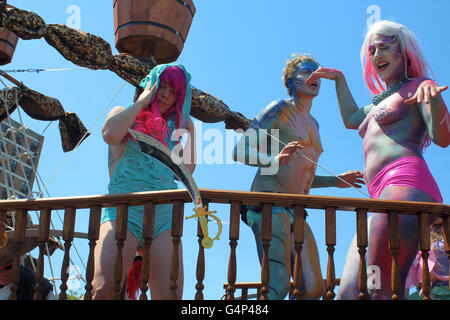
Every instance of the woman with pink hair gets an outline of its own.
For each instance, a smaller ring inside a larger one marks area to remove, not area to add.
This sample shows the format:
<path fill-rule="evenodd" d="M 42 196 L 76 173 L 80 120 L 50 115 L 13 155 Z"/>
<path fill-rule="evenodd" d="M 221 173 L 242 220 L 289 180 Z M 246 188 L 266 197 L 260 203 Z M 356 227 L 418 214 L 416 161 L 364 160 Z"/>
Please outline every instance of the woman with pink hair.
<path fill-rule="evenodd" d="M 448 110 L 440 94 L 449 87 L 438 85 L 427 77 L 428 66 L 413 33 L 401 24 L 385 20 L 373 24 L 368 31 L 361 49 L 361 61 L 365 80 L 369 89 L 374 95 L 372 103 L 362 108 L 358 108 L 348 87 L 343 73 L 337 69 L 320 68 L 311 75 L 306 83 L 311 83 L 322 77 L 335 81 L 338 102 L 341 115 L 346 128 L 358 130 L 363 140 L 363 149 L 365 160 L 364 176 L 371 198 L 376 199 L 433 202 L 442 202 L 442 197 L 423 157 L 423 148 L 433 142 L 445 149 L 450 143 L 450 122 Z M 388 243 L 388 223 L 387 214 L 373 213 L 369 229 L 369 243 L 367 255 L 367 266 L 375 265 L 380 267 L 382 287 L 371 289 L 369 293 L 373 299 L 390 299 L 392 295 L 391 286 L 391 258 Z M 400 215 L 401 248 L 399 258 L 401 283 L 404 288 L 408 272 L 418 250 L 418 216 Z M 354 279 L 358 279 L 356 267 L 344 271 L 340 290 L 345 291 L 352 286 L 353 294 L 343 294 L 341 298 L 357 298 Z"/>
<path fill-rule="evenodd" d="M 102 128 L 103 139 L 109 146 L 109 167 L 110 179 L 108 190 L 110 194 L 127 193 L 144 191 L 177 189 L 173 173 L 164 165 L 141 151 L 139 145 L 131 136 L 127 130 L 131 128 L 149 135 L 163 143 L 171 150 L 179 143 L 180 130 L 185 129 L 191 134 L 184 148 L 188 154 L 195 155 L 194 127 L 190 117 L 191 97 L 190 76 L 182 65 L 176 64 L 157 65 L 141 82 L 140 86 L 145 89 L 128 108 L 117 106 L 110 111 Z M 170 254 L 172 240 L 170 234 L 172 215 L 172 204 L 157 204 L 155 208 L 154 233 L 150 254 L 150 268 L 148 277 L 152 299 L 167 299 L 169 292 Z M 116 207 L 109 207 L 104 209 L 100 229 L 100 238 L 95 253 L 95 267 L 93 283 L 93 299 L 112 299 L 114 284 L 113 278 L 114 264 L 117 249 L 115 239 Z M 129 206 L 128 211 L 127 235 L 123 250 L 123 270 L 122 281 L 132 262 L 137 250 L 142 241 L 142 233 L 144 206 Z M 182 250 L 180 245 L 179 256 L 179 283 L 177 295 L 181 299 L 183 278 Z M 195 167 L 194 161 L 185 161 L 192 173 Z"/>

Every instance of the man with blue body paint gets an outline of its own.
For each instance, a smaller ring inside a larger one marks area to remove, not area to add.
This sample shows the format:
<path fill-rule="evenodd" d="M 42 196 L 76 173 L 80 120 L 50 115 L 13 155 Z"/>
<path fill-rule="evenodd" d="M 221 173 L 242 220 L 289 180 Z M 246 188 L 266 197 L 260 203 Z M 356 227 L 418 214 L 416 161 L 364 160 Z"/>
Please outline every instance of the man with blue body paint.
<path fill-rule="evenodd" d="M 320 138 L 318 124 L 310 113 L 313 100 L 319 93 L 320 80 L 308 85 L 304 82 L 319 66 L 315 59 L 308 55 L 294 55 L 288 60 L 283 73 L 283 80 L 290 98 L 276 100 L 263 109 L 236 145 L 232 155 L 233 159 L 251 166 L 259 167 L 252 184 L 251 191 L 299 194 L 309 194 L 310 188 L 323 187 L 335 187 L 346 188 L 352 186 L 359 188 L 363 181 L 361 171 L 348 171 L 338 176 L 315 176 L 316 164 L 323 150 Z M 268 299 L 284 299 L 289 291 L 289 286 L 295 255 L 293 248 L 293 208 L 272 207 L 272 238 L 269 251 L 269 260 L 270 274 Z M 302 267 L 302 278 L 301 299 L 318 299 L 324 294 L 324 285 L 320 267 L 318 251 L 314 236 L 307 222 L 305 220 L 303 249 L 301 253 Z M 244 222 L 250 226 L 254 234 L 260 261 L 262 261 L 262 208 L 257 206 L 247 206 L 242 213 Z M 273 133 L 278 133 L 277 144 L 267 143 L 274 138 Z M 264 170 L 275 166 L 277 170 Z M 256 139 L 252 139 L 257 130 Z"/>

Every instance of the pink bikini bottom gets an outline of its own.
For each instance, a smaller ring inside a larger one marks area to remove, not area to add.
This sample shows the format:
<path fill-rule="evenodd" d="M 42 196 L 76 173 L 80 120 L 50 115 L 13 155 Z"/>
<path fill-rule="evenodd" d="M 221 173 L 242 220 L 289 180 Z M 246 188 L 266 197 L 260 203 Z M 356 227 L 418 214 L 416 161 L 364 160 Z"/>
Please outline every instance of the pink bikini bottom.
<path fill-rule="evenodd" d="M 404 186 L 408 186 L 422 191 L 433 197 L 436 202 L 442 203 L 443 201 L 440 191 L 424 159 L 418 157 L 410 156 L 400 158 L 388 164 L 374 177 L 368 186 L 369 193 L 372 199 L 378 199 L 385 188 L 391 185 Z"/>

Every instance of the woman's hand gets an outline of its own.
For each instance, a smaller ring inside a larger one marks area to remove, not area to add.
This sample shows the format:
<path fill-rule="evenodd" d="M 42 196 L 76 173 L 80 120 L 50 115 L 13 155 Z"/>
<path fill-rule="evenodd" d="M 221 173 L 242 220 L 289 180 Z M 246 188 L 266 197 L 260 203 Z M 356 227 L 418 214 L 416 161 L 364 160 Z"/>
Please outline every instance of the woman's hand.
<path fill-rule="evenodd" d="M 419 86 L 414 95 L 410 98 L 405 100 L 404 102 L 409 105 L 412 104 L 417 103 L 422 104 L 420 103 L 425 102 L 425 104 L 429 104 L 431 99 L 433 99 L 437 97 L 444 91 L 448 89 L 448 86 L 439 86 L 431 80 L 426 80 L 428 81 L 423 81 Z"/>
<path fill-rule="evenodd" d="M 303 146 L 297 141 L 293 141 L 289 143 L 280 151 L 281 152 L 277 155 L 279 166 L 282 166 L 288 163 L 292 158 L 292 157 L 296 150 L 301 149 L 303 149 Z"/>
<path fill-rule="evenodd" d="M 139 96 L 135 103 L 139 103 L 140 104 L 142 108 L 146 108 L 151 102 L 153 95 L 156 89 L 156 81 L 155 84 L 151 87 L 150 88 L 151 83 L 149 80 L 144 90 Z"/>
<path fill-rule="evenodd" d="M 306 80 L 306 84 L 308 85 L 315 82 L 318 79 L 323 78 L 336 81 L 339 77 L 343 77 L 343 76 L 342 72 L 336 69 L 326 68 L 321 67 L 311 74 L 311 76 L 307 79 Z"/>

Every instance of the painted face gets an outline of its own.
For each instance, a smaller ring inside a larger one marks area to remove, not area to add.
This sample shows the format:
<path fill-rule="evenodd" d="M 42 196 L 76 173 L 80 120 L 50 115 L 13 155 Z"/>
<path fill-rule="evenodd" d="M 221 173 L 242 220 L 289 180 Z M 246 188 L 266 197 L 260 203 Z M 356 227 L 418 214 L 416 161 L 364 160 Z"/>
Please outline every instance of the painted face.
<path fill-rule="evenodd" d="M 297 70 L 293 78 L 292 77 L 293 83 L 293 88 L 296 95 L 302 95 L 300 94 L 311 96 L 317 96 L 319 92 L 320 86 L 320 79 L 317 80 L 309 85 L 308 86 L 305 82 L 309 77 L 312 73 L 318 69 L 318 65 L 312 61 L 307 60 L 303 61 L 298 65 Z"/>
<path fill-rule="evenodd" d="M 374 34 L 369 41 L 368 49 L 372 65 L 381 79 L 389 85 L 389 82 L 395 83 L 404 77 L 404 69 L 405 67 L 404 60 L 401 54 L 399 44 L 394 38 L 378 34 Z"/>
<path fill-rule="evenodd" d="M 176 90 L 172 87 L 167 84 L 166 82 L 161 80 L 159 84 L 158 91 L 157 99 L 158 105 L 160 109 L 161 114 L 163 114 L 169 110 L 175 103 L 177 98 Z"/>

